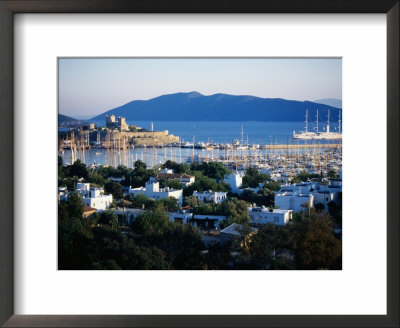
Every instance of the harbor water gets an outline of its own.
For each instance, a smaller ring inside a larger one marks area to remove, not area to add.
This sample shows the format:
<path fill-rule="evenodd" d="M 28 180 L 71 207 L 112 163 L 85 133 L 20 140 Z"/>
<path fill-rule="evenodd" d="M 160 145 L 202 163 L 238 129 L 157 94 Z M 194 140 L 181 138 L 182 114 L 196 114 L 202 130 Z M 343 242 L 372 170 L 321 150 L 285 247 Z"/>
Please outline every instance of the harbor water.
<path fill-rule="evenodd" d="M 130 167 L 134 166 L 135 161 L 140 160 L 150 167 L 171 160 L 179 163 L 204 162 L 212 161 L 235 162 L 245 165 L 252 163 L 266 163 L 279 160 L 288 154 L 301 156 L 322 154 L 325 150 L 322 144 L 329 143 L 339 143 L 339 141 L 326 141 L 294 140 L 292 136 L 293 132 L 304 130 L 304 122 L 258 122 L 254 121 L 238 122 L 226 121 L 220 122 L 196 121 L 198 122 L 159 121 L 127 122 L 134 125 L 151 130 L 151 124 L 156 131 L 167 130 L 169 134 L 179 135 L 181 142 L 202 142 L 212 144 L 229 145 L 236 139 L 241 145 L 248 145 L 250 149 L 230 149 L 214 147 L 210 149 L 199 149 L 195 147 L 137 147 L 125 149 L 114 149 L 92 148 L 83 150 L 78 150 L 75 156 L 88 165 L 110 165 L 115 167 L 119 165 Z M 266 145 L 277 145 L 284 144 L 288 145 L 311 144 L 319 143 L 323 148 L 303 149 L 262 149 Z M 71 149 L 65 149 L 61 155 L 65 163 L 71 163 L 72 158 Z M 337 124 L 331 123 L 331 130 L 337 130 Z M 323 124 L 320 124 L 319 129 L 323 131 Z M 309 123 L 309 131 L 313 128 Z"/>
<path fill-rule="evenodd" d="M 284 122 L 250 121 L 154 121 L 127 121 L 127 124 L 134 125 L 151 130 L 152 122 L 154 131 L 159 131 L 168 130 L 168 133 L 180 137 L 181 141 L 188 142 L 198 141 L 214 143 L 230 143 L 235 139 L 239 140 L 242 144 L 258 144 L 262 145 L 269 144 L 283 144 L 291 142 L 294 131 L 298 132 L 305 129 L 305 122 Z M 330 122 L 330 129 L 333 133 L 338 131 L 338 122 Z M 316 122 L 309 122 L 308 127 L 309 131 L 316 131 Z M 318 131 L 325 131 L 326 127 L 326 122 L 319 122 Z M 93 122 L 100 126 L 104 126 L 105 122 Z"/>

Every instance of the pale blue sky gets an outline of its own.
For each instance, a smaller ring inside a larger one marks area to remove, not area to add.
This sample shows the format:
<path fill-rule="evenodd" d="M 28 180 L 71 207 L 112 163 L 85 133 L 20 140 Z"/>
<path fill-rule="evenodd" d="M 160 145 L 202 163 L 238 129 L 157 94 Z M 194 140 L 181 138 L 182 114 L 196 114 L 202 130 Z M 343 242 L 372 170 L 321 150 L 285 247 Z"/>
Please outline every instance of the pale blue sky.
<path fill-rule="evenodd" d="M 275 59 L 271 58 L 255 59 L 245 58 L 225 59 L 189 59 L 177 58 L 173 59 L 157 58 L 150 59 L 132 58 L 76 59 L 66 58 L 59 60 L 59 113 L 73 117 L 94 116 L 134 100 L 144 100 L 171 93 L 197 91 L 206 95 L 218 93 L 224 93 L 238 95 L 251 95 L 266 98 L 282 98 L 294 100 L 315 100 L 323 98 L 342 98 L 342 72 L 341 59 Z"/>

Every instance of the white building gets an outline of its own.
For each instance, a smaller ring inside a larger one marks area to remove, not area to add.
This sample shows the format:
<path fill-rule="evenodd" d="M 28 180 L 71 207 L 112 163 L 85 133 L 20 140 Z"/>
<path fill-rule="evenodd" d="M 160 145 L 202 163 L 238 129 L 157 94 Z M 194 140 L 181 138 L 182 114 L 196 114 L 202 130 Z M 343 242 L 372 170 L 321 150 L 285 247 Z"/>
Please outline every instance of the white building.
<path fill-rule="evenodd" d="M 221 221 L 225 220 L 227 216 L 210 215 L 206 215 L 194 214 L 192 220 L 192 224 L 195 226 L 202 228 L 208 229 L 212 229 L 219 228 Z"/>
<path fill-rule="evenodd" d="M 242 176 L 237 172 L 235 172 L 228 175 L 224 178 L 224 180 L 231 188 L 232 192 L 235 192 L 239 190 L 242 185 Z"/>
<path fill-rule="evenodd" d="M 76 191 L 82 195 L 86 195 L 89 192 L 90 188 L 90 183 L 84 183 L 80 182 L 76 184 Z"/>
<path fill-rule="evenodd" d="M 328 191 L 334 193 L 336 198 L 341 191 L 342 193 L 342 180 L 340 179 L 329 179 L 327 185 L 320 185 L 318 189 L 320 191 Z"/>
<path fill-rule="evenodd" d="M 200 202 L 207 203 L 220 203 L 227 199 L 227 192 L 220 192 L 208 190 L 209 191 L 197 192 L 199 191 L 194 191 L 193 196 L 198 198 Z"/>
<path fill-rule="evenodd" d="M 269 176 L 270 174 L 271 179 L 276 182 L 279 181 L 283 181 L 288 182 L 290 179 L 291 178 L 290 175 L 289 175 L 283 171 L 270 171 Z"/>
<path fill-rule="evenodd" d="M 105 210 L 109 208 L 112 203 L 113 199 L 112 195 L 104 195 L 104 191 L 103 188 L 90 187 L 90 183 L 77 183 L 76 190 L 81 196 L 84 204 L 90 207 L 94 208 L 98 210 Z"/>
<path fill-rule="evenodd" d="M 67 187 L 59 187 L 58 190 L 58 199 L 59 203 L 61 201 L 67 201 L 68 197 L 68 192 Z"/>
<path fill-rule="evenodd" d="M 194 214 L 187 212 L 173 212 L 169 214 L 169 220 L 174 222 L 178 222 L 186 224 L 191 224 L 198 227 L 208 229 L 212 229 L 219 228 L 221 221 L 225 220 L 227 216 L 210 215 L 206 215 Z"/>
<path fill-rule="evenodd" d="M 272 224 L 277 225 L 283 226 L 287 224 L 293 217 L 293 211 L 285 209 L 276 209 L 261 207 L 249 207 L 248 211 L 250 218 L 250 223 L 256 225 L 272 223 Z"/>
<path fill-rule="evenodd" d="M 307 208 L 312 208 L 314 204 L 314 196 L 310 193 L 306 194 L 302 194 L 299 192 L 283 191 L 285 192 L 278 192 L 275 196 L 275 206 L 281 209 L 293 210 L 295 212 L 300 212 Z"/>
<path fill-rule="evenodd" d="M 160 173 L 165 174 L 173 174 L 174 172 L 174 170 L 172 169 L 171 169 L 166 168 L 162 169 Z"/>
<path fill-rule="evenodd" d="M 104 189 L 100 188 L 91 187 L 87 195 L 83 197 L 83 203 L 88 206 L 94 208 L 98 210 L 105 210 L 109 208 L 112 203 L 113 199 L 113 195 L 104 195 Z"/>
<path fill-rule="evenodd" d="M 314 199 L 314 206 L 317 204 L 323 204 L 326 211 L 328 210 L 328 203 L 335 200 L 335 193 L 327 190 L 326 191 L 322 190 L 318 191 L 313 193 Z"/>
<path fill-rule="evenodd" d="M 170 213 L 169 214 L 169 221 L 174 222 L 179 222 L 185 224 L 190 224 L 193 217 L 193 214 L 188 212 L 172 212 Z"/>
<path fill-rule="evenodd" d="M 321 184 L 318 182 L 310 181 L 297 184 L 287 185 L 283 185 L 279 191 L 275 194 L 275 205 L 282 209 L 290 209 L 296 212 L 301 211 L 308 207 L 310 208 L 319 203 L 323 205 L 326 211 L 328 210 L 328 203 L 333 201 L 340 205 L 340 199 L 339 195 L 342 191 L 342 179 L 329 179 L 327 184 Z"/>
<path fill-rule="evenodd" d="M 340 178 L 331 178 L 330 177 L 328 186 L 332 187 L 336 187 L 341 189 L 342 187 L 342 179 Z"/>
<path fill-rule="evenodd" d="M 129 187 L 129 194 L 133 194 L 135 196 L 142 194 L 151 199 L 157 200 L 160 199 L 167 199 L 171 197 L 176 199 L 179 205 L 182 205 L 183 196 L 182 198 L 183 191 L 182 189 L 176 190 L 178 189 L 171 189 L 167 187 L 165 188 L 159 188 L 159 182 L 147 182 L 145 187 L 133 188 Z"/>

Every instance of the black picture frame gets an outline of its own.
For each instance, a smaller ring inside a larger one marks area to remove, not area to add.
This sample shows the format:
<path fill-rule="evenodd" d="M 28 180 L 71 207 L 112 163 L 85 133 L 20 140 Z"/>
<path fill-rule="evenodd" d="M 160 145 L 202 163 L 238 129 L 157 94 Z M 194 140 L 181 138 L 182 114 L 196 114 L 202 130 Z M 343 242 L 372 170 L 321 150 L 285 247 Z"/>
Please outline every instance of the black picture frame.
<path fill-rule="evenodd" d="M 0 160 L 0 323 L 6 327 L 190 327 L 371 327 L 399 327 L 399 167 L 399 32 L 399 0 L 207 0 L 198 1 L 180 0 L 29 0 L 0 0 L 0 146 L 3 153 Z M 13 206 L 14 202 L 13 173 L 13 125 L 9 123 L 13 121 L 13 17 L 15 13 L 385 13 L 387 17 L 387 315 L 296 315 L 286 316 L 276 315 L 234 316 L 216 315 L 210 316 L 164 315 L 136 316 L 122 315 L 114 316 L 62 315 L 14 315 L 13 280 Z"/>

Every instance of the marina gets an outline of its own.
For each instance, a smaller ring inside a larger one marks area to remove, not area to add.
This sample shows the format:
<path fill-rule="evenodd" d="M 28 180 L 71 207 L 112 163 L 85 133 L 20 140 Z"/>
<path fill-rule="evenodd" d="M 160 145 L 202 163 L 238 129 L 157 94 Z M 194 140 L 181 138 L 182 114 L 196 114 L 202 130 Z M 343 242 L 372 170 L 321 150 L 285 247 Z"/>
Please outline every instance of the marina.
<path fill-rule="evenodd" d="M 220 162 L 232 168 L 245 169 L 251 166 L 274 171 L 278 170 L 280 173 L 295 174 L 304 170 L 312 172 L 326 173 L 330 170 L 341 170 L 342 151 L 341 144 L 310 144 L 306 145 L 268 145 L 261 148 L 253 150 L 249 148 L 244 150 L 232 149 L 227 148 L 223 149 L 217 148 L 209 150 L 205 149 L 176 147 L 139 147 L 123 149 L 107 149 L 95 148 L 75 150 L 66 149 L 60 154 L 63 158 L 64 163 L 70 163 L 77 159 L 90 166 L 108 165 L 116 167 L 120 165 L 130 167 L 134 167 L 134 163 L 139 160 L 145 163 L 147 167 L 153 167 L 164 163 L 168 160 L 180 163 L 187 163 Z"/>
<path fill-rule="evenodd" d="M 245 170 L 249 167 L 254 167 L 289 176 L 295 175 L 304 170 L 325 175 L 331 170 L 341 171 L 342 144 L 341 139 L 335 137 L 338 133 L 329 131 L 329 122 L 325 133 L 335 134 L 333 139 L 317 138 L 317 134 L 313 132 L 308 132 L 308 124 L 306 116 L 306 131 L 300 133 L 298 138 L 292 137 L 290 133 L 290 127 L 299 123 L 274 122 L 275 129 L 281 127 L 278 139 L 275 135 L 266 137 L 268 133 L 262 131 L 266 131 L 271 122 L 242 123 L 239 131 L 230 142 L 212 142 L 212 140 L 221 140 L 217 134 L 209 134 L 207 141 L 197 140 L 194 134 L 191 141 L 185 141 L 181 138 L 172 135 L 174 142 L 169 142 L 168 130 L 161 132 L 154 131 L 154 123 L 150 121 L 151 131 L 132 125 L 136 130 L 145 132 L 136 132 L 132 138 L 132 133 L 107 129 L 102 127 L 85 130 L 81 127 L 61 135 L 59 141 L 59 151 L 64 163 L 73 163 L 78 159 L 90 167 L 95 167 L 105 165 L 116 167 L 121 165 L 132 168 L 136 161 L 140 160 L 150 168 L 164 164 L 167 160 L 179 163 L 199 163 L 220 162 L 232 169 L 241 169 Z M 212 133 L 215 122 L 199 122 Z M 264 134 L 264 139 L 268 142 L 260 143 L 260 135 Z M 230 122 L 220 122 L 220 126 L 233 124 Z M 259 129 L 249 129 L 247 126 L 261 128 L 261 134 Z M 190 126 L 193 122 L 180 124 Z M 243 130 L 246 123 L 247 129 Z M 312 135 L 316 138 L 308 137 Z"/>

